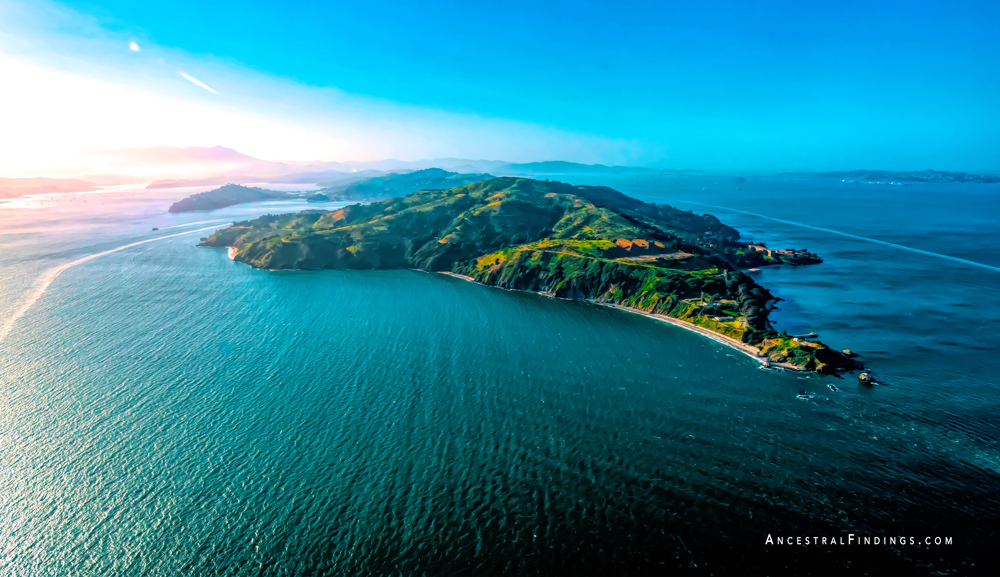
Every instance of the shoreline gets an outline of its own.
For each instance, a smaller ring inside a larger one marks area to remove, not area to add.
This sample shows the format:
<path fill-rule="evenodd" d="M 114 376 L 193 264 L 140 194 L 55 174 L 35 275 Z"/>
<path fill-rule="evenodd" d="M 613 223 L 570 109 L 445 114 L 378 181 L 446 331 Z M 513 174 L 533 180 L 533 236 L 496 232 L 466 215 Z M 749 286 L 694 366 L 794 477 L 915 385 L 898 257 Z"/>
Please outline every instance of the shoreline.
<path fill-rule="evenodd" d="M 438 273 L 471 282 L 478 284 L 483 284 L 477 282 L 474 278 L 456 273 L 445 271 L 437 271 Z M 421 270 L 419 269 L 411 269 L 414 270 Z"/>
<path fill-rule="evenodd" d="M 760 356 L 758 349 L 735 339 L 676 318 L 646 312 L 641 310 L 605 302 L 600 302 L 588 299 L 586 302 L 644 316 L 651 319 L 671 324 L 678 327 L 701 335 L 714 341 L 732 348 L 758 362 L 764 368 L 777 368 L 800 372 L 811 372 L 796 366 L 786 363 L 768 362 L 766 356 Z"/>
<path fill-rule="evenodd" d="M 541 291 L 525 291 L 518 289 L 512 289 L 481 283 L 471 277 L 448 271 L 429 271 L 421 269 L 411 268 L 410 271 L 444 275 L 486 287 L 504 290 L 517 290 L 521 292 L 530 292 L 549 298 L 587 303 L 592 305 L 606 307 L 644 316 L 653 320 L 664 322 L 685 330 L 698 334 L 743 354 L 760 364 L 764 368 L 802 372 L 815 372 L 787 363 L 769 361 L 766 356 L 761 356 L 758 349 L 735 339 L 676 318 L 656 314 L 607 302 L 602 302 L 591 299 L 562 299 L 550 293 Z"/>
<path fill-rule="evenodd" d="M 676 318 L 656 314 L 616 304 L 589 299 L 584 299 L 582 302 L 640 315 L 655 320 L 667 323 L 700 335 L 740 352 L 766 368 L 777 368 L 800 372 L 810 372 L 799 367 L 786 363 L 767 362 L 767 356 L 760 356 L 758 349 L 735 339 Z M 503 288 L 483 284 L 468 276 L 445 271 L 436 271 L 442 274 L 492 288 Z M 522 291 L 520 292 L 532 292 L 550 298 L 560 298 L 546 292 Z M 577 299 L 560 299 L 564 300 L 579 300 Z M 503 289 L 507 290 L 518 290 L 516 289 Z"/>

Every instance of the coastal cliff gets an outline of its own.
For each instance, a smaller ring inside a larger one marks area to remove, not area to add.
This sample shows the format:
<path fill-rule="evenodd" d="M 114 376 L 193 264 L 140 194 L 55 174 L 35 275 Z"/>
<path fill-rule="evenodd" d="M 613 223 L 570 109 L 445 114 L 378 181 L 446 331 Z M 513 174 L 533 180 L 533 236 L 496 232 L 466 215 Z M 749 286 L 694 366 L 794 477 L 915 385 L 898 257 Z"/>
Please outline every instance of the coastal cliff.
<path fill-rule="evenodd" d="M 489 286 L 539 292 L 557 297 L 589 300 L 674 319 L 706 330 L 756 351 L 755 355 L 794 368 L 828 373 L 856 368 L 855 361 L 822 344 L 798 340 L 772 330 L 767 317 L 777 299 L 740 270 L 732 255 L 753 250 L 739 240 L 739 233 L 709 215 L 698 215 L 668 206 L 645 203 L 605 187 L 580 186 L 520 178 L 497 178 L 446 190 L 424 190 L 402 197 L 365 205 L 357 204 L 333 211 L 310 210 L 292 214 L 267 215 L 217 231 L 199 246 L 235 248 L 234 260 L 261 269 L 380 269 L 409 268 L 457 274 Z"/>

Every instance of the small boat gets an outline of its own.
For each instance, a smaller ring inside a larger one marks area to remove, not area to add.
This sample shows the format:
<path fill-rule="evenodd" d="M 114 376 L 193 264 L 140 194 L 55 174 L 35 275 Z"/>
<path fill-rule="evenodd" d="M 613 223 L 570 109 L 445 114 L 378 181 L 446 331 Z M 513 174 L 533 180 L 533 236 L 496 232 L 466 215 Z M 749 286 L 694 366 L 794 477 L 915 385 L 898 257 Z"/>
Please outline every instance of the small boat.
<path fill-rule="evenodd" d="M 154 227 L 153 226 L 152 231 L 157 231 L 160 229 L 155 227 Z"/>
<path fill-rule="evenodd" d="M 875 380 L 873 375 L 870 369 L 865 369 L 858 377 L 859 383 L 865 385 L 871 385 L 875 384 Z"/>

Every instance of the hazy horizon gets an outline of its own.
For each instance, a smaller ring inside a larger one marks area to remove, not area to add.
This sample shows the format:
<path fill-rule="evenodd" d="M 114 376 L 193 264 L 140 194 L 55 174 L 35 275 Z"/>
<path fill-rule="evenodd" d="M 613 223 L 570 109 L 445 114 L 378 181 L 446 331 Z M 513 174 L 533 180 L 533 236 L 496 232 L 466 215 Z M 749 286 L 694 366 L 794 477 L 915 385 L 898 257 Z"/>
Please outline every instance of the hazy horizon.
<path fill-rule="evenodd" d="M 90 181 L 100 186 L 123 184 L 139 184 L 161 181 L 192 179 L 219 178 L 227 175 L 251 176 L 258 173 L 261 183 L 282 182 L 281 177 L 293 174 L 371 171 L 399 171 L 435 168 L 460 172 L 490 172 L 493 168 L 508 165 L 540 164 L 568 162 L 585 166 L 604 166 L 617 169 L 627 168 L 650 171 L 679 172 L 707 176 L 773 176 L 784 174 L 836 173 L 858 171 L 918 172 L 927 170 L 942 171 L 934 167 L 912 170 L 898 170 L 867 166 L 826 170 L 761 170 L 750 168 L 720 168 L 712 170 L 675 166 L 639 165 L 612 165 L 576 163 L 562 159 L 546 159 L 516 163 L 503 159 L 481 159 L 452 157 L 408 159 L 388 158 L 368 160 L 318 160 L 295 161 L 256 158 L 224 145 L 177 147 L 158 146 L 87 152 L 80 156 L 101 160 L 91 167 L 6 171 L 0 172 L 0 178 L 7 181 L 41 179 Z M 285 166 L 284 172 L 275 168 Z"/>
<path fill-rule="evenodd" d="M 991 39 L 1000 8 L 992 2 L 968 2 L 943 8 L 934 3 L 839 4 L 829 8 L 778 2 L 765 10 L 736 3 L 702 6 L 568 4 L 469 6 L 441 2 L 417 7 L 377 3 L 291 10 L 265 5 L 105 2 L 0 0 L 0 71 L 10 87 L 0 98 L 7 115 L 0 174 L 55 174 L 58 169 L 102 168 L 92 160 L 94 151 L 163 146 L 226 146 L 256 158 L 289 161 L 410 161 L 439 158 L 497 159 L 509 162 L 557 161 L 729 172 L 839 171 L 860 169 L 1000 172 L 994 152 L 1000 142 L 1000 121 L 991 104 L 1000 100 L 1000 49 Z"/>

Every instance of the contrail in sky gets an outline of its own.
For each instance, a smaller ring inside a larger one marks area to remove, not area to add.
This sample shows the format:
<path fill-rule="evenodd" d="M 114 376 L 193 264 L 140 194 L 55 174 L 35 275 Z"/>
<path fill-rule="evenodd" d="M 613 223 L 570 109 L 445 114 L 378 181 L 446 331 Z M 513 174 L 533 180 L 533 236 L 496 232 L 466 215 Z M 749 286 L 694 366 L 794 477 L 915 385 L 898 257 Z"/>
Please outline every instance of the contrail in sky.
<path fill-rule="evenodd" d="M 212 88 L 195 78 L 189 75 L 182 71 L 178 71 L 181 76 L 187 80 L 200 87 L 214 94 L 218 94 L 218 92 Z"/>
<path fill-rule="evenodd" d="M 102 252 L 93 254 L 58 266 L 48 270 L 38 279 L 34 290 L 25 301 L 6 321 L 0 328 L 0 344 L 4 341 L 18 319 L 23 316 L 44 293 L 48 287 L 60 273 L 70 268 L 96 258 L 102 256 L 128 248 L 147 243 L 216 228 L 218 226 L 212 226 L 140 241 Z"/>
<path fill-rule="evenodd" d="M 846 237 L 878 244 L 916 253 L 940 258 L 964 264 L 1000 272 L 1000 267 L 993 266 L 948 255 L 923 250 L 867 237 L 860 236 L 835 230 L 767 216 L 737 209 L 691 201 L 683 201 L 688 203 L 741 213 L 765 219 L 815 230 L 822 231 Z"/>

